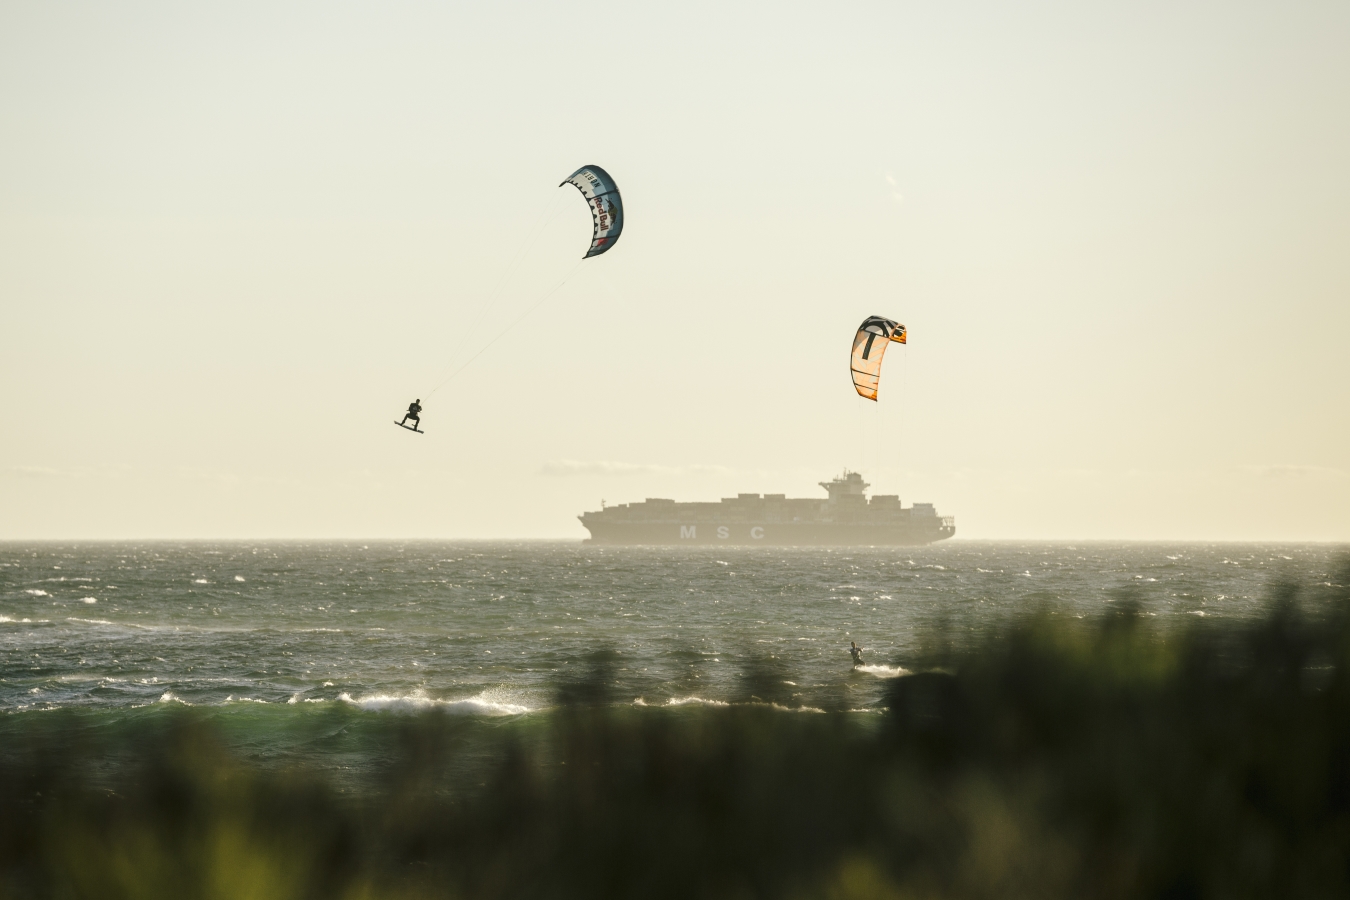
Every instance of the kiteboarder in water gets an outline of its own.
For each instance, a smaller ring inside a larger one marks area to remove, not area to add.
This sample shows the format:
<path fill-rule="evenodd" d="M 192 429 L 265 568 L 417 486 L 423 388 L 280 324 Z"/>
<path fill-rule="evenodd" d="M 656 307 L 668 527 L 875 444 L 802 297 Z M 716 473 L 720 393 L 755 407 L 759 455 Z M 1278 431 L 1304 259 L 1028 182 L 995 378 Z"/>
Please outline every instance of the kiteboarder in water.
<path fill-rule="evenodd" d="M 399 424 L 403 426 L 409 418 L 414 422 L 414 430 L 416 430 L 419 424 L 419 414 L 422 408 L 420 405 L 420 398 L 415 400 L 409 405 L 408 410 L 403 419 Z"/>
<path fill-rule="evenodd" d="M 850 642 L 850 648 L 849 652 L 852 658 L 854 667 L 862 665 L 862 658 L 863 648 L 857 646 L 855 642 Z"/>

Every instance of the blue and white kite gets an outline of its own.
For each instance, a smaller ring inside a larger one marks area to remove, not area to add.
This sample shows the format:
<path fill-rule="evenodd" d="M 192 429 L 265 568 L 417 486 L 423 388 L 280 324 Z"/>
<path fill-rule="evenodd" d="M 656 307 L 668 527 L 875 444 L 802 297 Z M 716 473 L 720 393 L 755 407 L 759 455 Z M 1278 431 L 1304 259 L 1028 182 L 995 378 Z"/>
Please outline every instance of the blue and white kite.
<path fill-rule="evenodd" d="M 594 222 L 593 238 L 589 250 L 583 259 L 599 255 L 610 249 L 617 241 L 623 229 L 623 209 L 619 189 L 610 175 L 599 166 L 589 165 L 579 169 L 559 185 L 570 183 L 576 186 L 590 205 Z"/>

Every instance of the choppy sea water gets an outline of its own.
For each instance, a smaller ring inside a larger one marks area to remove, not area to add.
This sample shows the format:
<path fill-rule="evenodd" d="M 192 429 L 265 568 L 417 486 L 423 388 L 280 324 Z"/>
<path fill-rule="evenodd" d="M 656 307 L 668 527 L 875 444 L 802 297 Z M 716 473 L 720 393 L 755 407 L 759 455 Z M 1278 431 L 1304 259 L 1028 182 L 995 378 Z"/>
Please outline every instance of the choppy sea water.
<path fill-rule="evenodd" d="M 375 714 L 429 709 L 480 717 L 522 716 L 550 707 L 556 686 L 596 651 L 611 651 L 614 698 L 635 705 L 719 704 L 734 701 L 747 659 L 772 659 L 784 675 L 783 707 L 808 709 L 820 690 L 833 690 L 858 711 L 878 708 L 886 679 L 902 676 L 936 626 L 970 634 L 1004 627 L 1011 616 L 1046 604 L 1060 615 L 1092 616 L 1129 597 L 1162 623 L 1182 624 L 1194 617 L 1249 617 L 1259 614 L 1273 584 L 1284 578 L 1308 585 L 1327 582 L 1346 549 L 1327 545 L 951 543 L 921 548 L 821 549 L 780 548 L 608 548 L 569 543 L 169 543 L 0 545 L 0 711 L 13 717 L 72 707 L 114 715 L 167 703 L 229 711 L 260 705 L 291 712 L 332 704 Z M 866 648 L 866 665 L 854 670 L 847 651 L 850 640 Z"/>

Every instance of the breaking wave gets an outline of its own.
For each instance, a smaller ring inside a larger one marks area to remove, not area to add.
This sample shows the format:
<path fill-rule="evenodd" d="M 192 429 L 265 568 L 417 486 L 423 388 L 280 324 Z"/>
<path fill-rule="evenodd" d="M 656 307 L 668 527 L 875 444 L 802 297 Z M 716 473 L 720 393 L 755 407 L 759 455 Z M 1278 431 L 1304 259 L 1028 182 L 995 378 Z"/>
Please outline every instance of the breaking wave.
<path fill-rule="evenodd" d="M 409 695 L 375 695 L 353 698 L 347 693 L 340 694 L 338 700 L 367 711 L 415 714 L 433 710 L 452 715 L 503 716 L 520 715 L 534 711 L 531 707 L 491 699 L 487 694 L 456 700 L 442 700 L 429 697 L 419 690 Z"/>
<path fill-rule="evenodd" d="M 895 678 L 910 674 L 910 671 L 898 666 L 874 665 L 861 665 L 854 668 L 857 671 L 873 675 L 880 678 Z"/>
<path fill-rule="evenodd" d="M 788 706 L 771 702 L 753 701 L 735 704 L 725 701 L 716 700 L 695 696 L 671 698 L 654 706 L 668 708 L 694 707 L 717 708 L 726 708 L 734 705 L 740 707 L 767 707 L 782 712 L 805 713 L 820 713 L 825 712 L 818 708 L 806 706 Z M 633 705 L 640 707 L 652 708 L 653 704 L 648 703 L 640 697 L 635 699 Z"/>
<path fill-rule="evenodd" d="M 726 707 L 730 705 L 729 702 L 707 699 L 696 696 L 690 696 L 688 697 L 682 697 L 670 698 L 662 705 L 668 707 L 700 706 L 715 707 Z"/>

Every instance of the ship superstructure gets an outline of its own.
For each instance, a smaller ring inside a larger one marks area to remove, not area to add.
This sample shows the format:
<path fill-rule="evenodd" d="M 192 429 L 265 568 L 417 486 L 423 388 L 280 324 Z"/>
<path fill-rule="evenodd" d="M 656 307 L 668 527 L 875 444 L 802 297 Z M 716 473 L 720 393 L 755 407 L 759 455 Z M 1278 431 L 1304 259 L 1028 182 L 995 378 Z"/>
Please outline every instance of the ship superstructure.
<path fill-rule="evenodd" d="M 782 494 L 743 494 L 715 502 L 678 503 L 671 499 L 649 498 L 642 502 L 607 507 L 577 517 L 591 533 L 590 543 L 605 544 L 853 545 L 922 545 L 949 538 L 955 533 L 954 517 L 939 517 L 931 503 L 917 503 L 903 508 L 897 495 L 866 496 L 867 485 L 859 473 L 846 471 L 842 476 L 821 484 L 829 499 L 790 499 Z"/>

